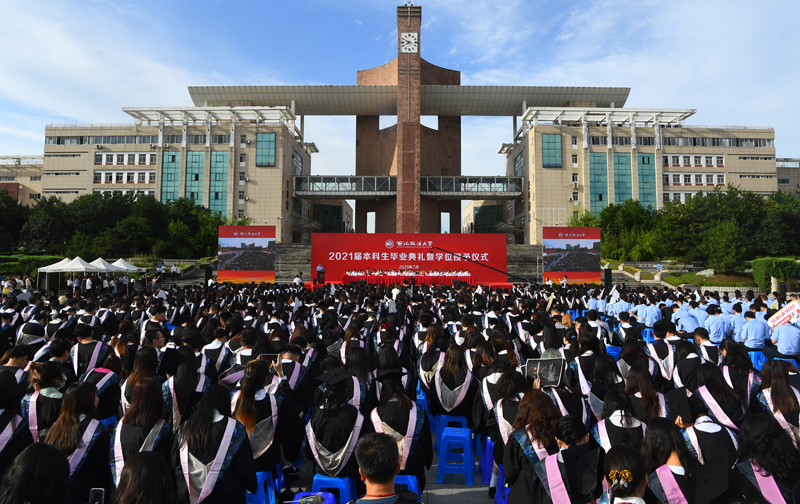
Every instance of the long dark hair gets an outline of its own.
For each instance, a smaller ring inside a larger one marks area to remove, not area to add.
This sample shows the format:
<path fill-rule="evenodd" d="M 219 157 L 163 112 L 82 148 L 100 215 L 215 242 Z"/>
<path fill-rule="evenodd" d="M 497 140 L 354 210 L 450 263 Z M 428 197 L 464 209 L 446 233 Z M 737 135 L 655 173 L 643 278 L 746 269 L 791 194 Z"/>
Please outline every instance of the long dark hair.
<path fill-rule="evenodd" d="M 762 369 L 763 380 L 762 383 L 762 390 L 770 389 L 773 405 L 774 412 L 780 411 L 785 416 L 789 416 L 796 417 L 800 409 L 789 381 L 789 369 L 787 363 L 783 361 L 772 360 L 767 362 Z"/>
<path fill-rule="evenodd" d="M 492 346 L 490 343 L 481 338 L 477 343 L 475 347 L 475 354 L 473 357 L 473 367 L 480 366 L 491 366 L 492 362 L 496 359 L 496 355 Z"/>
<path fill-rule="evenodd" d="M 69 474 L 69 464 L 66 456 L 55 447 L 45 443 L 33 443 L 18 455 L 4 476 L 0 485 L 0 504 L 18 504 L 22 503 L 37 504 L 57 504 L 65 501 Z"/>
<path fill-rule="evenodd" d="M 157 421 L 166 419 L 164 403 L 162 396 L 160 382 L 154 378 L 144 378 L 134 388 L 130 404 L 121 422 L 133 426 L 153 427 Z"/>
<path fill-rule="evenodd" d="M 63 397 L 60 415 L 49 431 L 45 442 L 53 445 L 61 451 L 68 454 L 77 449 L 81 441 L 80 422 L 79 418 L 82 414 L 94 419 L 96 415 L 95 402 L 97 391 L 95 385 L 87 382 L 78 382 L 69 387 Z"/>
<path fill-rule="evenodd" d="M 646 476 L 644 461 L 639 451 L 628 445 L 619 445 L 612 448 L 605 454 L 603 472 L 604 478 L 612 492 L 612 497 L 627 497 L 634 496 L 639 485 Z M 626 471 L 630 474 L 631 481 L 624 480 L 621 474 Z"/>
<path fill-rule="evenodd" d="M 34 362 L 30 363 L 30 374 L 29 376 L 30 386 L 34 388 L 37 386 L 41 389 L 46 388 L 58 388 L 63 382 L 64 367 L 60 361 L 54 360 L 50 360 L 42 363 Z"/>
<path fill-rule="evenodd" d="M 622 411 L 624 419 L 623 423 L 623 427 L 627 428 L 631 428 L 631 421 L 634 417 L 633 408 L 629 396 L 620 390 L 614 389 L 609 389 L 603 402 L 602 419 L 608 419 L 614 411 Z"/>
<path fill-rule="evenodd" d="M 655 387 L 652 376 L 645 368 L 638 364 L 630 368 L 627 376 L 625 392 L 628 396 L 632 396 L 638 392 L 641 396 L 640 400 L 642 408 L 647 411 L 652 419 L 666 413 L 660 411 L 660 406 L 658 398 L 658 393 Z"/>
<path fill-rule="evenodd" d="M 174 390 L 176 397 L 172 397 L 174 402 L 175 400 L 179 411 L 182 415 L 188 411 L 192 393 L 193 393 L 197 386 L 199 377 L 197 367 L 196 357 L 193 350 L 188 347 L 184 346 L 177 349 L 177 367 L 173 378 Z"/>
<path fill-rule="evenodd" d="M 215 411 L 226 417 L 230 417 L 230 396 L 228 390 L 224 385 L 213 384 L 204 392 L 203 397 L 182 429 L 181 446 L 187 446 L 190 453 L 213 451 L 211 433 Z"/>
<path fill-rule="evenodd" d="M 135 353 L 133 367 L 132 371 L 127 380 L 127 386 L 130 387 L 134 386 L 144 379 L 150 377 L 154 377 L 158 367 L 159 362 L 158 357 L 158 350 L 150 346 L 146 346 L 141 348 Z"/>
<path fill-rule="evenodd" d="M 153 452 L 139 452 L 128 458 L 121 473 L 119 484 L 115 492 L 113 504 L 174 504 L 177 500 L 176 491 L 170 475 L 170 468 L 160 454 Z"/>
<path fill-rule="evenodd" d="M 455 381 L 462 372 L 467 369 L 465 356 L 458 345 L 453 344 L 448 347 L 445 356 L 441 371 L 442 378 L 446 381 Z"/>
<path fill-rule="evenodd" d="M 719 367 L 715 364 L 707 362 L 701 365 L 698 371 L 697 378 L 698 387 L 705 386 L 710 393 L 720 405 L 737 404 L 740 400 L 739 394 L 727 384 Z"/>
<path fill-rule="evenodd" d="M 380 347 L 377 353 L 378 368 L 383 369 L 396 369 L 402 367 L 401 361 L 394 347 L 390 345 L 385 345 Z"/>
<path fill-rule="evenodd" d="M 686 472 L 686 476 L 690 478 L 699 465 L 697 460 L 689 451 L 685 441 L 679 429 L 671 420 L 664 418 L 652 418 L 647 425 L 647 430 L 641 450 L 645 463 L 646 472 L 651 473 L 666 463 L 673 452 L 677 452 L 680 464 Z"/>
<path fill-rule="evenodd" d="M 519 394 L 524 394 L 528 389 L 527 383 L 523 375 L 514 369 L 510 369 L 502 374 L 498 380 L 495 390 L 498 400 L 509 398 L 517 399 Z"/>
<path fill-rule="evenodd" d="M 783 485 L 793 486 L 800 476 L 800 452 L 794 446 L 791 438 L 772 415 L 764 414 L 754 414 L 745 419 L 739 432 L 739 460 L 745 460 L 754 459 L 758 466 L 774 477 Z"/>
<path fill-rule="evenodd" d="M 393 398 L 397 400 L 399 409 L 404 410 L 410 410 L 412 406 L 412 401 L 407 394 L 400 380 L 388 379 L 381 382 L 380 404 L 384 405 Z"/>
<path fill-rule="evenodd" d="M 343 368 L 350 372 L 363 382 L 369 383 L 370 379 L 369 373 L 370 369 L 369 362 L 369 356 L 366 350 L 357 344 L 346 350 L 346 364 Z"/>
<path fill-rule="evenodd" d="M 618 383 L 624 382 L 624 381 L 614 360 L 609 354 L 601 354 L 596 356 L 595 365 L 595 372 L 594 379 L 607 386 L 607 387 L 611 387 Z"/>
<path fill-rule="evenodd" d="M 519 360 L 515 350 L 514 346 L 502 330 L 502 329 L 497 328 L 493 330 L 490 341 L 494 349 L 497 354 L 505 350 L 508 359 L 513 367 L 519 366 Z"/>
<path fill-rule="evenodd" d="M 241 390 L 234 414 L 237 420 L 243 424 L 249 433 L 255 428 L 257 421 L 257 407 L 255 397 L 256 392 L 264 389 L 269 377 L 269 365 L 260 359 L 256 359 L 249 362 L 246 366 Z"/>

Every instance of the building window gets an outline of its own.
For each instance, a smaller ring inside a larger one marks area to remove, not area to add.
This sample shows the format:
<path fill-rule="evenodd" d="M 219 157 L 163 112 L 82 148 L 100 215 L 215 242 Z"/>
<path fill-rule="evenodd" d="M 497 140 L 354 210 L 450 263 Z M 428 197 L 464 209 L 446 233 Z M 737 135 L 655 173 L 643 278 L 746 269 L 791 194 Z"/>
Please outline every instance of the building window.
<path fill-rule="evenodd" d="M 788 179 L 778 179 L 777 183 L 781 185 L 788 185 L 790 182 L 790 180 Z M 719 182 L 717 183 L 721 183 L 723 182 Z"/>
<path fill-rule="evenodd" d="M 29 195 L 29 199 L 33 199 L 37 200 L 40 199 L 41 195 L 38 193 L 30 193 Z"/>
<path fill-rule="evenodd" d="M 672 176 L 672 179 L 673 185 L 680 185 L 680 175 L 675 174 L 675 175 Z"/>
<path fill-rule="evenodd" d="M 542 134 L 542 159 L 544 167 L 562 167 L 561 134 Z"/>
<path fill-rule="evenodd" d="M 716 156 L 716 166 L 720 167 L 724 166 L 723 157 L 724 156 Z"/>
<path fill-rule="evenodd" d="M 238 210 L 238 217 L 239 219 L 243 218 L 244 214 L 242 209 Z"/>
<path fill-rule="evenodd" d="M 114 160 L 114 158 L 113 154 L 108 154 L 105 156 L 105 160 L 106 164 L 113 164 Z"/>
<path fill-rule="evenodd" d="M 631 137 L 612 137 L 612 144 L 615 145 L 631 145 Z"/>
<path fill-rule="evenodd" d="M 138 164 L 146 164 L 147 162 L 147 154 L 139 154 L 138 159 Z"/>
<path fill-rule="evenodd" d="M 239 181 L 244 181 L 246 180 L 246 176 L 245 172 L 239 172 Z"/>
<path fill-rule="evenodd" d="M 684 184 L 691 184 L 691 175 L 684 175 L 683 178 Z"/>
<path fill-rule="evenodd" d="M 591 138 L 590 136 L 590 141 L 591 145 L 606 145 L 607 143 L 607 137 L 603 136 L 592 136 Z"/>
<path fill-rule="evenodd" d="M 136 155 L 134 154 L 128 154 L 127 157 L 127 163 L 130 164 L 135 164 Z"/>
<path fill-rule="evenodd" d="M 663 156 L 663 166 L 669 166 L 669 156 Z"/>
<path fill-rule="evenodd" d="M 257 133 L 256 158 L 256 167 L 275 167 L 275 161 L 276 139 L 276 133 Z"/>
<path fill-rule="evenodd" d="M 665 203 L 670 201 L 670 194 L 668 193 L 663 193 L 663 200 Z"/>
<path fill-rule="evenodd" d="M 572 136 L 571 139 L 571 145 L 573 146 L 577 146 L 578 142 L 578 137 L 576 136 Z"/>
<path fill-rule="evenodd" d="M 299 153 L 295 152 L 293 154 L 293 173 L 295 176 L 299 176 L 303 175 L 303 158 Z"/>
<path fill-rule="evenodd" d="M 240 135 L 240 143 L 242 144 L 246 144 L 247 140 L 247 135 Z"/>
<path fill-rule="evenodd" d="M 117 154 L 116 159 L 116 164 L 124 164 L 124 160 L 125 156 L 124 154 Z"/>
<path fill-rule="evenodd" d="M 145 183 L 146 179 L 146 173 L 144 172 L 139 172 L 138 175 L 138 179 L 137 179 L 139 183 Z"/>
<path fill-rule="evenodd" d="M 155 164 L 156 162 L 156 154 L 150 154 L 150 164 Z"/>
<path fill-rule="evenodd" d="M 103 155 L 101 154 L 96 153 L 94 157 L 94 164 L 102 164 L 103 160 Z"/>
<path fill-rule="evenodd" d="M 572 173 L 572 181 L 573 183 L 577 183 L 579 181 L 578 177 L 578 173 Z"/>
<path fill-rule="evenodd" d="M 662 177 L 662 181 L 664 185 L 669 185 L 669 175 L 665 174 L 663 174 Z"/>
<path fill-rule="evenodd" d="M 113 173 L 106 173 L 105 176 L 105 183 L 113 183 Z"/>
<path fill-rule="evenodd" d="M 654 146 L 655 144 L 655 137 L 640 137 L 638 138 L 637 139 L 637 143 L 642 146 Z"/>
<path fill-rule="evenodd" d="M 102 181 L 102 173 L 100 172 L 95 172 L 94 175 L 94 183 L 101 183 Z"/>
<path fill-rule="evenodd" d="M 238 198 L 240 202 L 240 203 L 244 201 L 245 196 L 245 192 L 243 191 L 239 191 L 238 194 Z"/>
<path fill-rule="evenodd" d="M 724 174 L 719 174 L 716 176 L 717 182 L 717 184 L 722 185 L 726 184 L 725 183 L 725 178 Z M 788 184 L 788 179 L 787 182 Z"/>
<path fill-rule="evenodd" d="M 712 175 L 707 175 L 706 178 L 706 183 L 710 185 L 713 185 L 714 181 L 714 176 Z"/>
<path fill-rule="evenodd" d="M 702 184 L 703 175 L 695 175 L 695 184 Z"/>
<path fill-rule="evenodd" d="M 680 166 L 680 157 L 678 156 L 673 156 L 672 159 L 672 166 Z"/>
<path fill-rule="evenodd" d="M 683 156 L 683 166 L 691 166 L 691 157 L 689 156 Z"/>
<path fill-rule="evenodd" d="M 572 198 L 573 202 L 578 201 L 579 192 L 573 192 L 573 194 Z"/>
<path fill-rule="evenodd" d="M 705 165 L 709 167 L 713 165 L 712 160 L 712 156 L 706 156 L 705 159 Z"/>
<path fill-rule="evenodd" d="M 133 172 L 128 172 L 126 178 L 127 183 L 134 183 L 135 173 Z"/>
<path fill-rule="evenodd" d="M 575 166 L 578 162 L 578 156 L 576 155 L 572 155 L 572 162 Z"/>
<path fill-rule="evenodd" d="M 524 152 L 520 152 L 514 159 L 514 177 L 522 177 L 524 174 Z"/>
<path fill-rule="evenodd" d="M 694 165 L 697 166 L 701 166 L 702 162 L 702 157 L 700 156 L 694 156 Z"/>
<path fill-rule="evenodd" d="M 31 182 L 34 182 L 41 181 L 41 176 L 31 176 L 30 179 Z"/>

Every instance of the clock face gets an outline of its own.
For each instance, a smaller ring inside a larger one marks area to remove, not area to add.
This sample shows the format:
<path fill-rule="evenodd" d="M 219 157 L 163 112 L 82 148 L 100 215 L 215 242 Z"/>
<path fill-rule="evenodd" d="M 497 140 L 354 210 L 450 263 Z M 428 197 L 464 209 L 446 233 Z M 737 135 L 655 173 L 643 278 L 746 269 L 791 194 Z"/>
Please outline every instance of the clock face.
<path fill-rule="evenodd" d="M 405 33 L 401 33 L 400 38 L 400 49 L 401 53 L 418 53 L 418 34 L 414 32 L 407 32 Z"/>

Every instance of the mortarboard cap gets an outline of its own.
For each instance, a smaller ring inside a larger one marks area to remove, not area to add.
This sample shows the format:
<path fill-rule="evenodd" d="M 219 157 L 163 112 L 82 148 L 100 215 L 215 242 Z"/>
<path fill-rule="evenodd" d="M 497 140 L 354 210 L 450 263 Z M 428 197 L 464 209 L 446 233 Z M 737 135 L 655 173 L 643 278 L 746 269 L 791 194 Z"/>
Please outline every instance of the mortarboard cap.
<path fill-rule="evenodd" d="M 377 380 L 391 379 L 401 380 L 403 376 L 407 374 L 402 368 L 389 368 L 387 369 L 377 369 Z"/>
<path fill-rule="evenodd" d="M 327 386 L 335 388 L 343 388 L 346 384 L 345 380 L 352 379 L 353 375 L 349 372 L 340 368 L 336 368 L 321 375 L 316 378 L 319 381 L 326 384 Z"/>

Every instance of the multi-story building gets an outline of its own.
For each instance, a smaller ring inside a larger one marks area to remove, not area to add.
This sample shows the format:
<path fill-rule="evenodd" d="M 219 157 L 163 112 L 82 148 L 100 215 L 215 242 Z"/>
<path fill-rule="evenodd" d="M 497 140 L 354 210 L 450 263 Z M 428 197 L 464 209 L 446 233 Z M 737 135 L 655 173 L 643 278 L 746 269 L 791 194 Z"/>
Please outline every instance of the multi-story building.
<path fill-rule="evenodd" d="M 502 201 L 494 200 L 473 200 L 468 202 L 462 213 L 462 233 L 497 233 L 502 231 L 497 228 L 497 224 L 503 224 L 506 204 Z"/>
<path fill-rule="evenodd" d="M 0 156 L 0 192 L 8 194 L 23 206 L 30 206 L 40 199 L 42 190 L 42 171 L 43 155 L 27 155 L 15 156 Z"/>
<path fill-rule="evenodd" d="M 779 158 L 776 160 L 777 180 L 777 188 L 782 191 L 791 193 L 796 195 L 800 195 L 800 158 Z"/>
<path fill-rule="evenodd" d="M 295 116 L 289 107 L 189 107 L 185 108 L 127 108 L 123 110 L 135 119 L 135 123 L 120 125 L 47 125 L 46 130 L 44 164 L 42 171 L 41 193 L 45 196 L 56 195 L 69 202 L 86 193 L 133 192 L 167 202 L 183 197 L 222 215 L 250 218 L 253 224 L 277 225 L 277 240 L 285 242 L 307 242 L 313 227 L 309 221 L 312 202 L 294 198 L 291 181 L 294 175 L 310 175 L 311 154 L 318 151 L 315 144 L 303 142 L 303 126 L 297 127 Z"/>
<path fill-rule="evenodd" d="M 696 110 L 631 109 L 617 108 L 612 105 L 609 109 L 590 106 L 574 106 L 559 108 L 527 108 L 512 143 L 502 145 L 500 153 L 506 155 L 506 175 L 524 177 L 523 195 L 508 202 L 506 208 L 506 222 L 511 230 L 509 241 L 516 243 L 541 243 L 542 227 L 566 225 L 572 217 L 585 209 L 596 215 L 611 203 L 619 204 L 629 199 L 639 200 L 644 206 L 659 209 L 667 201 L 685 202 L 688 196 L 718 188 L 725 191 L 729 184 L 761 194 L 768 194 L 777 190 L 773 128 L 691 126 L 684 123 Z"/>

